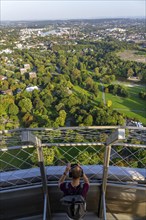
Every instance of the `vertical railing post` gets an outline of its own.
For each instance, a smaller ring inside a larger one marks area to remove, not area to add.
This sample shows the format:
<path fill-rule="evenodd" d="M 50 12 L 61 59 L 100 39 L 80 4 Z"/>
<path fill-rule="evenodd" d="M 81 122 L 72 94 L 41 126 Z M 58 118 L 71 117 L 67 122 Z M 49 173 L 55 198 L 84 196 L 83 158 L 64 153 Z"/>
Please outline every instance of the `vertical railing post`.
<path fill-rule="evenodd" d="M 103 177 L 102 190 L 105 194 L 106 191 L 106 187 L 107 183 L 108 172 L 110 159 L 111 149 L 111 145 L 107 145 L 109 146 L 106 146 L 105 153 L 104 161 L 103 172 Z"/>
<path fill-rule="evenodd" d="M 107 145 L 105 149 L 104 159 L 103 172 L 102 182 L 101 193 L 100 206 L 99 213 L 99 217 L 101 218 L 103 217 L 103 213 L 106 213 L 105 197 L 106 193 L 107 180 L 108 174 L 109 165 L 111 150 L 111 145 Z M 104 214 L 104 220 L 106 220 L 106 215 Z"/>
<path fill-rule="evenodd" d="M 118 140 L 124 140 L 125 138 L 125 129 L 118 129 L 108 137 L 106 142 L 104 158 L 103 172 L 102 181 L 101 194 L 99 208 L 99 217 L 104 219 L 105 220 L 106 220 L 106 200 L 105 202 L 106 192 L 107 182 L 109 166 L 111 151 L 111 144 L 115 143 Z"/>
<path fill-rule="evenodd" d="M 47 178 L 45 169 L 44 160 L 42 148 L 41 143 L 41 142 L 37 137 L 37 144 L 36 144 L 38 156 L 38 161 L 40 169 L 42 180 L 43 189 L 44 195 L 44 199 L 46 199 L 47 205 L 46 209 L 47 213 L 46 212 L 47 216 L 47 219 L 51 219 L 51 212 L 50 203 L 48 191 L 47 182 Z M 45 219 L 44 217 L 43 219 Z M 44 208 L 45 210 L 45 207 Z"/>
<path fill-rule="evenodd" d="M 46 216 L 47 214 L 47 219 L 51 219 L 51 212 L 49 196 L 48 191 L 47 182 L 47 178 L 45 169 L 43 153 L 42 149 L 41 140 L 39 139 L 29 131 L 24 131 L 26 130 L 22 131 L 21 137 L 21 141 L 27 143 L 31 142 L 32 143 L 36 146 L 38 157 L 38 161 L 40 169 L 41 176 L 42 180 L 43 189 L 44 197 L 44 213 L 43 211 L 44 215 L 43 220 L 46 220 Z"/>

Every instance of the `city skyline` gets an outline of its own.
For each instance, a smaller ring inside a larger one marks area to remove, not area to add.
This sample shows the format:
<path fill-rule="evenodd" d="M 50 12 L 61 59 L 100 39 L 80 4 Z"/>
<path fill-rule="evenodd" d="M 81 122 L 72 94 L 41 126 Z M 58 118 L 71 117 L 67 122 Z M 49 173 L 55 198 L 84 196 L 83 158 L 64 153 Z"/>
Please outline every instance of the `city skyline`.
<path fill-rule="evenodd" d="M 146 11 L 145 13 L 146 0 L 122 0 L 118 1 L 114 0 L 102 0 L 104 1 L 97 0 L 91 1 L 87 0 L 85 1 L 81 0 L 73 1 L 67 1 L 57 0 L 53 1 L 47 0 L 41 1 L 31 0 L 33 1 L 27 0 L 13 1 L 1 0 L 0 8 L 1 12 L 0 20 L 3 21 L 8 20 L 12 21 L 21 20 L 53 20 L 76 19 L 92 19 L 105 18 L 138 17 L 145 17 Z"/>

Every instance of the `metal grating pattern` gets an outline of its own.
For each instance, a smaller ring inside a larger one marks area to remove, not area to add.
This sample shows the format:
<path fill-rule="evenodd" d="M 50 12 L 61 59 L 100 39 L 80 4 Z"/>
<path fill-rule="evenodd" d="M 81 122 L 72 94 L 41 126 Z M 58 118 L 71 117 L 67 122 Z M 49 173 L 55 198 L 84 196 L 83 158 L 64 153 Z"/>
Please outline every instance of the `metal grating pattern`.
<path fill-rule="evenodd" d="M 111 150 L 110 162 L 110 166 L 113 166 L 119 170 L 119 173 L 123 173 L 123 176 L 120 177 L 109 172 L 109 174 L 108 178 L 111 179 L 115 179 L 119 182 L 125 182 L 127 179 L 127 175 L 129 178 L 129 182 L 133 182 L 138 181 L 144 182 L 146 177 L 146 149 L 145 147 L 135 146 L 134 147 L 130 146 L 129 147 L 123 146 L 113 146 Z M 128 170 L 123 168 L 134 168 L 129 170 Z M 141 172 L 139 172 L 139 170 L 140 168 Z M 142 174 L 143 172 L 143 176 Z"/>
<path fill-rule="evenodd" d="M 60 169 L 58 171 L 60 174 L 63 173 L 62 166 L 66 166 L 67 162 L 73 163 L 77 163 L 81 164 L 88 173 L 92 173 L 92 175 L 90 175 L 90 181 L 91 181 L 98 178 L 94 176 L 97 176 L 99 173 L 100 177 L 102 172 L 103 172 L 103 168 L 104 154 L 105 146 L 89 146 L 75 145 L 72 147 L 68 147 L 70 146 L 64 147 L 60 147 L 60 145 L 57 149 L 61 152 L 61 156 L 60 159 L 58 155 L 57 154 L 54 158 L 53 164 L 55 165 L 59 165 Z M 53 171 L 53 169 L 51 173 L 49 165 L 46 168 L 47 172 L 49 169 L 50 176 L 48 177 L 52 180 L 54 176 L 56 180 L 59 180 L 59 177 L 54 175 Z M 101 165 L 99 170 L 95 172 L 93 172 L 93 167 L 89 166 L 90 165 L 95 165 L 97 164 Z M 52 172 L 52 176 L 51 174 Z"/>
<path fill-rule="evenodd" d="M 108 136 L 114 131 L 118 128 L 124 128 L 126 131 L 126 137 L 123 143 L 124 145 L 124 142 L 127 146 L 130 144 L 142 145 L 146 145 L 146 127 L 129 127 L 109 126 L 94 126 L 89 127 L 63 127 L 55 129 L 51 128 L 35 128 L 17 129 L 6 131 L 0 131 L 0 141 L 2 148 L 12 146 L 17 146 L 22 145 L 21 138 L 22 131 L 30 131 L 39 138 L 42 142 L 42 144 L 51 143 L 91 143 L 95 142 L 97 143 L 104 144 Z"/>
<path fill-rule="evenodd" d="M 96 126 L 94 127 L 70 127 L 54 129 L 41 129 L 34 131 L 33 129 L 33 133 L 39 137 L 41 139 L 42 143 L 47 143 L 45 142 L 52 143 L 85 143 L 98 142 L 103 144 L 106 140 L 109 135 L 119 127 L 115 126 L 106 126 L 108 127 L 100 126 Z M 123 143 L 130 144 L 134 143 L 144 145 L 146 145 L 146 128 L 130 127 L 121 127 L 126 129 L 126 138 L 124 142 L 123 140 Z"/>
<path fill-rule="evenodd" d="M 27 168 L 33 168 L 34 166 L 31 159 L 34 151 L 35 152 L 36 152 L 36 148 L 33 146 L 24 146 L 26 147 L 20 146 L 22 147 L 17 147 L 1 148 L 0 151 L 0 172 L 6 175 L 1 175 L 1 182 L 0 187 L 3 188 L 3 180 L 5 183 L 4 185 L 11 185 L 11 187 L 19 186 L 20 184 L 23 185 L 30 185 L 35 182 L 37 181 L 42 182 L 40 172 L 38 169 L 37 173 L 37 177 L 32 177 L 32 170 Z M 25 175 L 22 175 L 22 170 L 26 170 Z M 37 163 L 34 167 L 38 167 Z M 3 178 L 4 176 L 4 180 Z"/>
<path fill-rule="evenodd" d="M 44 162 L 46 166 L 46 171 L 50 173 L 48 180 L 55 178 L 56 181 L 60 178 L 51 171 L 50 170 L 51 166 L 60 166 L 60 172 L 62 172 L 62 166 L 65 166 L 68 161 L 72 163 L 79 163 L 84 166 L 88 172 L 93 174 L 89 176 L 91 182 L 95 180 L 99 174 L 103 173 L 103 166 L 105 158 L 104 157 L 106 146 L 106 140 L 118 127 L 114 126 L 110 127 L 67 127 L 55 129 L 47 128 L 22 129 L 18 129 L 7 131 L 1 131 L 0 146 L 0 168 L 1 172 L 6 172 L 11 171 L 11 177 L 13 176 L 17 179 L 16 170 L 26 169 L 29 177 L 30 168 L 38 167 L 38 158 L 37 151 L 33 143 L 29 142 L 22 142 L 22 132 L 27 131 L 34 135 L 41 140 L 41 147 L 43 148 Z M 145 169 L 146 161 L 146 128 L 132 127 L 123 127 L 126 131 L 126 135 L 125 140 L 121 140 L 112 145 L 110 157 L 110 165 L 108 179 L 110 181 L 116 181 L 122 183 L 126 181 L 134 182 L 139 181 L 144 182 L 146 177 Z M 32 178 L 26 179 L 25 176 L 21 178 L 23 183 L 30 184 L 34 183 L 36 179 Z M 101 165 L 99 170 L 96 173 L 93 169 L 93 165 Z M 17 180 L 13 184 L 14 186 L 18 184 Z M 39 174 L 38 181 L 42 181 Z"/>

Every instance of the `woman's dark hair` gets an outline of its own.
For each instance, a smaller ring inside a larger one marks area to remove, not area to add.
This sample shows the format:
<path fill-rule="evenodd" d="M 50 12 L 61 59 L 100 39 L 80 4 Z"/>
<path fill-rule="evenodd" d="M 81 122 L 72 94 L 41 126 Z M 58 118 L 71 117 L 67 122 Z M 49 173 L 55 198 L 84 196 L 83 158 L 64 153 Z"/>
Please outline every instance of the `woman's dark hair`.
<path fill-rule="evenodd" d="M 81 167 L 77 166 L 73 168 L 72 168 L 71 172 L 72 174 L 72 178 L 75 179 L 76 179 L 82 176 L 83 175 L 83 171 Z"/>

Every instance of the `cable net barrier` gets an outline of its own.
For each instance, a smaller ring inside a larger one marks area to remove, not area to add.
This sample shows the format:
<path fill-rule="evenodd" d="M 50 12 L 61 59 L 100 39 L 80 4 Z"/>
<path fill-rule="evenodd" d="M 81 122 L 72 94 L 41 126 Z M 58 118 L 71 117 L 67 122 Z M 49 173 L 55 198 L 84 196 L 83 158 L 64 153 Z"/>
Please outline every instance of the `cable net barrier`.
<path fill-rule="evenodd" d="M 114 126 L 112 127 L 67 127 L 54 129 L 48 128 L 17 129 L 9 131 L 1 131 L 0 146 L 0 155 L 1 187 L 3 187 L 3 179 L 9 186 L 10 182 L 14 186 L 21 184 L 34 184 L 41 181 L 38 159 L 38 153 L 35 144 L 29 142 L 22 143 L 22 131 L 28 131 L 41 141 L 41 148 L 43 152 L 44 162 L 46 167 L 47 179 L 48 181 L 57 181 L 63 172 L 67 162 L 74 163 L 79 163 L 87 174 L 91 182 L 101 180 L 102 181 L 104 159 L 108 159 L 104 156 L 106 147 L 106 140 L 118 127 Z M 146 128 L 129 127 L 125 127 L 126 131 L 126 139 L 112 145 L 111 149 L 109 169 L 108 177 L 108 181 L 124 182 L 128 181 L 133 182 L 138 181 L 144 183 L 146 176 L 145 170 L 146 158 Z"/>
<path fill-rule="evenodd" d="M 29 185 L 33 183 L 40 182 L 41 182 L 40 169 L 39 169 L 37 164 L 34 166 L 32 159 L 33 152 L 36 152 L 36 147 L 35 149 L 32 145 L 31 147 L 27 147 L 16 149 L 14 148 L 10 149 L 10 148 L 6 150 L 7 149 L 1 149 L 0 152 L 0 170 L 1 174 L 0 185 L 1 188 L 8 186 L 15 187 L 15 186 L 24 185 Z"/>
<path fill-rule="evenodd" d="M 122 183 L 128 181 L 128 183 L 132 182 L 136 182 L 138 181 L 140 183 L 144 182 L 146 177 L 146 148 L 142 147 L 138 147 L 134 146 L 134 147 L 117 146 L 113 146 L 111 150 L 110 163 L 109 173 L 108 178 L 110 180 L 114 180 Z M 118 176 L 117 174 L 118 172 Z"/>
<path fill-rule="evenodd" d="M 48 180 L 48 181 L 55 178 L 57 180 L 59 180 L 61 174 L 64 172 L 66 164 L 69 162 L 72 163 L 76 163 L 80 164 L 84 171 L 90 175 L 90 180 L 94 180 L 96 178 L 101 179 L 103 170 L 103 165 L 102 167 L 104 155 L 104 146 L 90 146 L 74 145 L 73 147 L 69 146 L 60 147 L 52 147 L 48 149 L 47 147 L 43 148 L 44 152 L 47 152 L 49 149 L 49 157 L 45 154 L 44 158 L 46 165 L 50 165 L 46 163 L 50 163 L 52 159 L 52 163 L 53 165 L 51 170 L 49 166 L 47 166 Z M 55 171 L 53 166 L 58 166 L 57 171 L 55 168 Z M 98 169 L 94 166 L 98 164 Z M 49 161 L 48 162 L 48 157 L 51 160 Z"/>
<path fill-rule="evenodd" d="M 38 169 L 38 165 L 34 165 L 32 158 L 33 152 L 37 152 L 35 146 L 31 145 L 23 145 L 21 139 L 21 132 L 18 130 L 19 131 L 2 134 L 1 133 L 0 146 L 0 173 L 1 171 L 0 177 L 1 175 L 0 182 L 0 188 L 3 189 L 3 187 L 13 187 L 21 185 L 29 185 L 36 182 L 41 182 L 40 170 Z M 31 168 L 34 168 L 35 166 L 36 168 L 32 170 Z"/>

